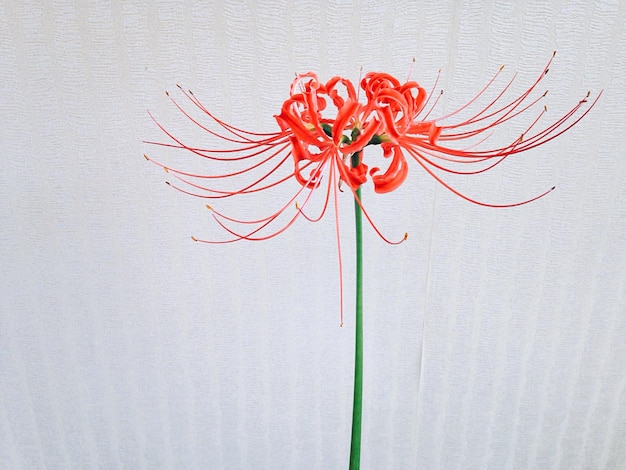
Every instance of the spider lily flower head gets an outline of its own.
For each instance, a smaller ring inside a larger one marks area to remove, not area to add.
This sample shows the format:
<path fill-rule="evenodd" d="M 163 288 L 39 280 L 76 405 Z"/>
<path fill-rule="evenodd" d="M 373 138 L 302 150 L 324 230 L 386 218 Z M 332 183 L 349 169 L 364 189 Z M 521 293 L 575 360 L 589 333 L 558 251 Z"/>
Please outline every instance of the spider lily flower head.
<path fill-rule="evenodd" d="M 429 93 L 415 81 L 402 82 L 387 73 L 367 73 L 359 84 L 365 95 L 364 103 L 360 101 L 354 85 L 347 79 L 335 76 L 323 84 L 313 72 L 297 75 L 291 86 L 289 96 L 275 117 L 280 130 L 273 133 L 254 133 L 232 126 L 213 115 L 191 91 L 180 90 L 189 103 L 187 108 L 169 95 L 174 106 L 195 126 L 223 143 L 224 147 L 204 148 L 183 142 L 150 115 L 171 142 L 147 142 L 185 152 L 207 161 L 211 173 L 205 174 L 171 167 L 144 155 L 147 159 L 164 168 L 174 180 L 167 183 L 181 192 L 210 201 L 255 194 L 297 181 L 292 194 L 266 215 L 253 219 L 244 219 L 227 215 L 207 204 L 215 221 L 227 234 L 225 239 L 213 240 L 192 237 L 194 241 L 209 243 L 228 243 L 241 240 L 265 240 L 281 234 L 300 217 L 313 222 L 320 221 L 331 204 L 334 211 L 339 264 L 340 296 L 343 292 L 338 210 L 338 200 L 342 182 L 347 185 L 371 226 L 382 239 L 391 244 L 402 243 L 408 235 L 394 242 L 383 235 L 364 208 L 356 191 L 364 184 L 371 183 L 376 193 L 393 192 L 406 181 L 410 162 L 414 161 L 444 187 L 469 202 L 490 207 L 510 207 L 525 204 L 544 196 L 554 188 L 529 199 L 509 204 L 493 204 L 478 201 L 460 192 L 445 181 L 443 174 L 472 175 L 488 171 L 510 156 L 533 149 L 558 137 L 580 121 L 596 103 L 602 93 L 589 105 L 588 94 L 563 116 L 542 127 L 539 122 L 548 109 L 539 104 L 547 92 L 537 97 L 535 90 L 548 71 L 552 58 L 528 90 L 513 99 L 505 98 L 515 76 L 486 104 L 466 118 L 459 117 L 479 101 L 500 75 L 502 67 L 480 92 L 457 110 L 439 117 L 432 117 L 441 95 L 434 93 L 437 82 Z M 486 146 L 489 138 L 501 126 L 523 118 L 533 111 L 522 134 L 507 145 Z M 385 169 L 372 165 L 364 150 L 368 145 L 381 145 Z M 316 195 L 320 195 L 321 204 L 311 207 Z M 202 119 L 196 118 L 192 110 L 200 113 Z M 225 165 L 229 169 L 218 171 Z"/>

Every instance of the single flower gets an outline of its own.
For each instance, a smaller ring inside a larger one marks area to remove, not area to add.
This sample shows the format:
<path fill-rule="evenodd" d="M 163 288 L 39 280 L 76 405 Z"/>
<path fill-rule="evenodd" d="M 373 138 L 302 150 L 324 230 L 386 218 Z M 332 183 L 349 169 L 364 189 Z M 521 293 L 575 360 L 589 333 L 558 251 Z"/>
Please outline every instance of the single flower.
<path fill-rule="evenodd" d="M 409 169 L 408 161 L 414 161 L 443 186 L 467 201 L 488 207 L 510 207 L 528 203 L 546 195 L 554 188 L 529 199 L 509 204 L 494 204 L 481 202 L 464 194 L 445 181 L 443 174 L 472 175 L 488 171 L 510 156 L 533 149 L 561 135 L 581 120 L 596 103 L 600 95 L 587 107 L 589 93 L 564 115 L 546 125 L 540 124 L 548 108 L 539 104 L 547 92 L 540 95 L 533 93 L 549 69 L 552 57 L 541 74 L 526 91 L 512 99 L 505 98 L 515 76 L 485 105 L 461 119 L 495 83 L 501 72 L 502 67 L 480 92 L 457 110 L 439 117 L 432 117 L 441 94 L 435 95 L 437 80 L 430 93 L 414 81 L 401 82 L 387 73 L 367 73 L 359 84 L 366 98 L 361 102 L 353 84 L 345 78 L 334 77 L 323 84 L 313 72 L 297 75 L 291 86 L 289 96 L 275 117 L 281 131 L 273 133 L 253 133 L 230 125 L 213 115 L 191 91 L 180 90 L 203 119 L 196 118 L 194 113 L 169 96 L 178 110 L 196 126 L 224 143 L 221 148 L 202 148 L 185 143 L 153 118 L 171 142 L 154 144 L 184 151 L 207 160 L 210 173 L 206 174 L 169 166 L 146 156 L 150 160 L 164 168 L 174 180 L 168 184 L 181 192 L 211 201 L 260 193 L 294 181 L 298 183 L 276 209 L 259 218 L 244 219 L 227 214 L 207 204 L 215 220 L 228 236 L 223 239 L 204 239 L 192 237 L 195 241 L 207 243 L 228 243 L 240 240 L 266 240 L 284 232 L 300 217 L 313 222 L 321 220 L 331 204 L 334 212 L 341 284 L 342 272 L 338 201 L 343 182 L 349 189 L 366 219 L 382 239 L 391 244 L 402 243 L 407 235 L 394 242 L 383 235 L 364 208 L 356 191 L 369 181 L 378 194 L 393 191 L 405 182 Z M 527 118 L 522 134 L 507 145 L 488 146 L 489 139 L 500 126 Z M 373 165 L 364 151 L 368 145 L 381 145 L 384 165 Z M 319 194 L 319 204 L 312 203 Z"/>

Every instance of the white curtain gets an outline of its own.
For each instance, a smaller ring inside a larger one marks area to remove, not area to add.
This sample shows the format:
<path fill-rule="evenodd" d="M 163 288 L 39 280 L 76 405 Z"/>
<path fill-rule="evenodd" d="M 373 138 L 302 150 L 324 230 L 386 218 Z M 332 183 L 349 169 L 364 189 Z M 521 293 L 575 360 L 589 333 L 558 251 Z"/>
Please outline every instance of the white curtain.
<path fill-rule="evenodd" d="M 0 1 L 0 354 L 0 468 L 347 469 L 351 418 L 354 330 L 354 227 L 350 192 L 339 193 L 339 219 L 343 262 L 344 326 L 340 327 L 340 284 L 334 210 L 316 224 L 300 220 L 281 235 L 267 241 L 214 245 L 195 243 L 190 239 L 222 237 L 204 201 L 183 195 L 162 183 L 172 177 L 144 159 L 143 153 L 210 173 L 201 159 L 143 143 L 167 138 L 150 119 L 147 109 L 176 135 L 209 147 L 216 142 L 209 134 L 199 135 L 164 94 L 186 103 L 176 84 L 191 89 L 214 114 L 239 128 L 270 133 L 296 72 L 316 71 L 323 81 L 338 74 L 357 81 L 361 72 L 384 71 L 431 87 L 441 69 L 437 90 L 445 90 L 438 106 L 443 115 L 473 97 L 504 63 L 498 87 L 517 74 L 513 87 L 519 93 L 532 84 L 554 51 L 558 52 L 541 86 L 548 89 L 546 122 L 565 113 L 587 94 L 604 94 L 586 118 L 563 136 L 529 153 L 514 157 L 485 174 L 450 180 L 465 194 L 487 202 L 508 203 L 530 198 L 555 185 L 557 190 L 532 204 L 504 210 L 476 206 L 452 194 L 412 162 L 408 180 L 394 193 L 379 196 L 366 186 L 362 197 L 378 228 L 393 240 L 410 234 L 401 246 L 389 246 L 365 225 L 365 363 L 362 469 L 626 469 L 626 3 L 612 0 L 537 1 L 229 1 L 225 2 L 5 1 Z M 212 201 L 213 209 L 254 219 L 290 197 L 296 187 L 288 184 L 258 198 Z M 511 126 L 499 138 L 513 138 L 522 128 Z"/>

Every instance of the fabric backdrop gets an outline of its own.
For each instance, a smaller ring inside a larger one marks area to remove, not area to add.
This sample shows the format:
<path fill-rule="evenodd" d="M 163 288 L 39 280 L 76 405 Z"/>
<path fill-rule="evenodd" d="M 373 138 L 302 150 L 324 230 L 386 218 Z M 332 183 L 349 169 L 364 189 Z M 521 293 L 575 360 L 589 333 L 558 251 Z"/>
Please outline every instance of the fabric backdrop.
<path fill-rule="evenodd" d="M 513 88 L 520 93 L 533 82 L 556 49 L 558 53 L 541 87 L 548 89 L 546 120 L 565 113 L 590 91 L 593 98 L 603 89 L 603 97 L 585 120 L 559 139 L 475 177 L 451 180 L 458 189 L 480 200 L 504 204 L 532 197 L 556 184 L 556 190 L 533 204 L 507 209 L 480 208 L 453 195 L 412 162 L 407 183 L 389 195 L 376 195 L 368 185 L 362 196 L 379 229 L 390 238 L 410 237 L 400 246 L 387 245 L 365 225 L 365 364 L 362 468 L 371 469 L 626 469 L 626 2 L 613 0 L 340 1 L 64 1 L 0 1 L 0 344 L 0 468 L 255 469 L 347 469 L 350 433 L 354 334 L 354 285 L 353 208 L 349 192 L 341 193 L 338 207 L 343 260 L 344 326 L 339 327 L 340 295 L 334 211 L 315 224 L 302 220 L 271 241 L 209 246 L 190 240 L 223 236 L 201 199 L 190 198 L 162 184 L 171 177 L 142 157 L 173 158 L 209 173 L 205 163 L 143 142 L 167 139 L 148 116 L 147 109 L 179 137 L 193 136 L 205 147 L 216 143 L 208 134 L 199 135 L 163 93 L 184 101 L 175 84 L 191 89 L 213 113 L 235 126 L 264 133 L 278 130 L 273 115 L 279 112 L 295 73 L 315 70 L 323 81 L 339 74 L 357 81 L 361 71 L 385 71 L 432 86 L 441 68 L 439 114 L 452 111 L 475 95 L 504 63 L 501 85 L 518 72 Z M 215 209 L 253 219 L 288 198 L 296 187 L 287 185 L 256 199 L 215 201 Z M 511 124 L 501 140 L 523 130 Z"/>

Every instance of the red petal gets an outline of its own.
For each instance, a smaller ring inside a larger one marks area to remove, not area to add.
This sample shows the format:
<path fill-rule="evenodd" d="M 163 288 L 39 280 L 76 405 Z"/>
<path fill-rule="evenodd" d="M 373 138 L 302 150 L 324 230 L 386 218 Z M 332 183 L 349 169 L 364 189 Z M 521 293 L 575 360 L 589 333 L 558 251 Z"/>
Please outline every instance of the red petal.
<path fill-rule="evenodd" d="M 374 167 L 370 173 L 374 186 L 375 192 L 380 193 L 390 192 L 398 188 L 405 180 L 408 174 L 408 165 L 399 146 L 394 146 L 393 151 L 393 159 L 387 171 L 382 175 L 377 175 L 373 174 L 379 169 Z"/>

